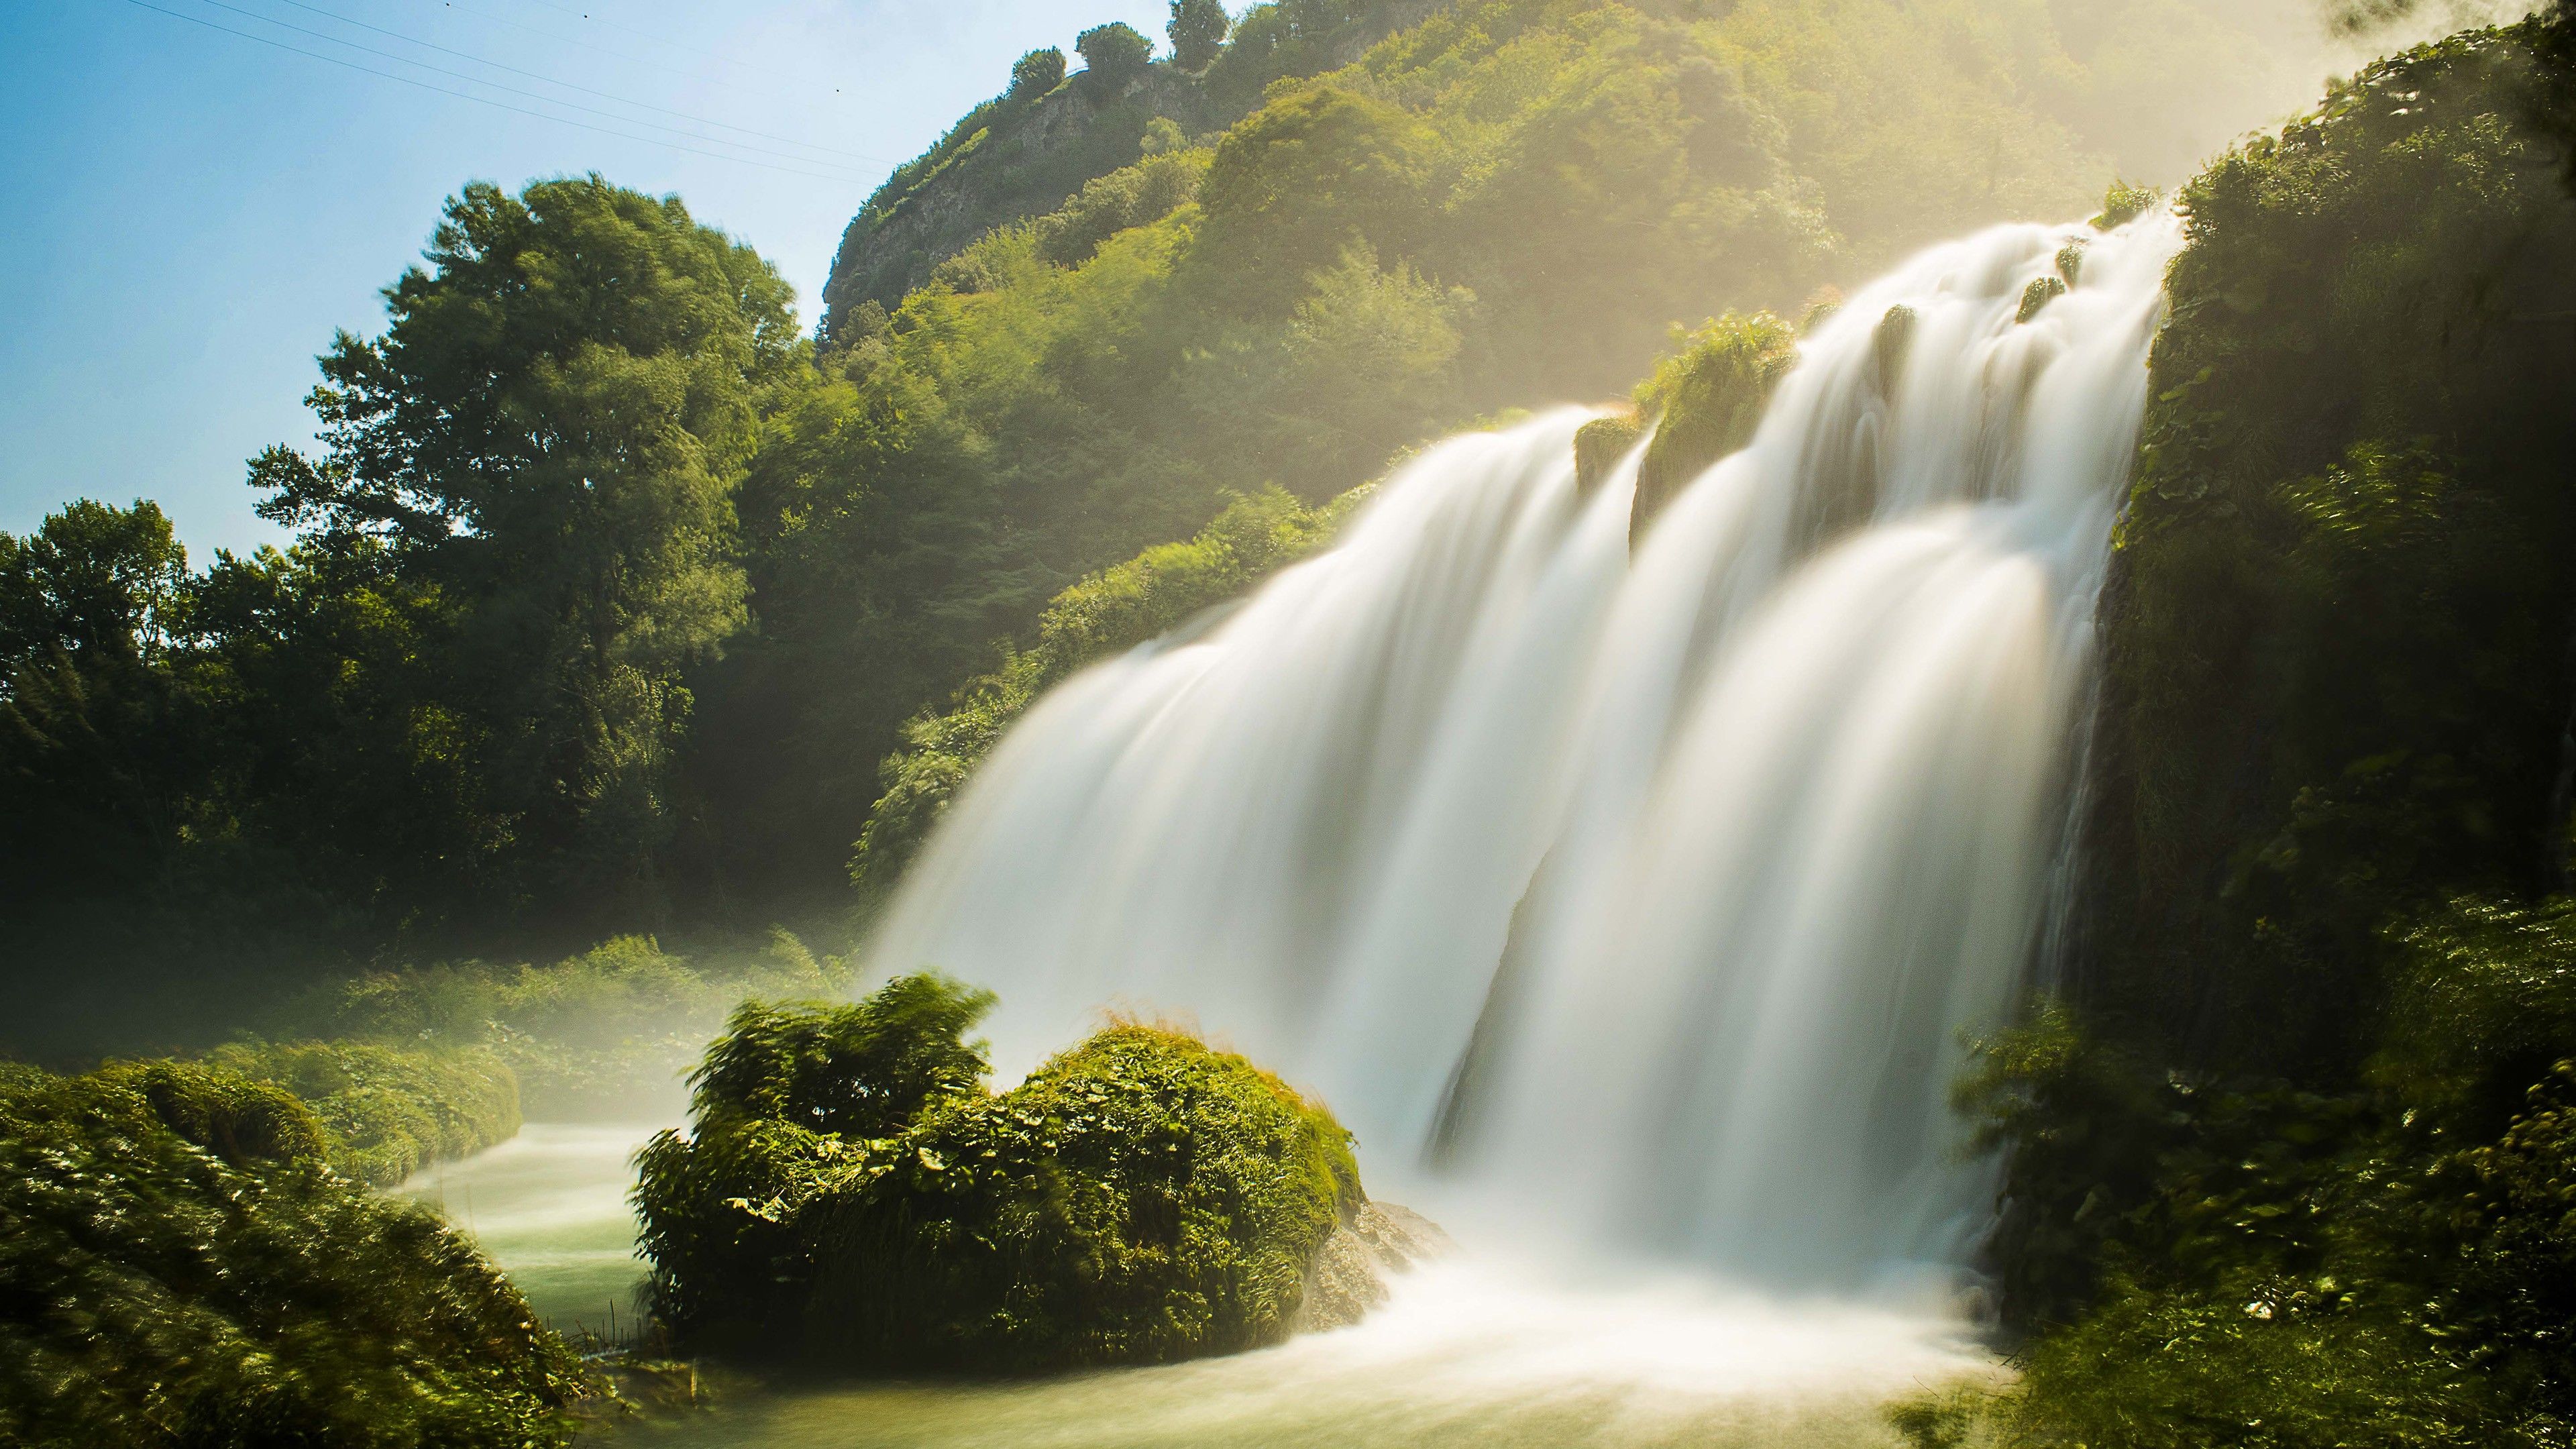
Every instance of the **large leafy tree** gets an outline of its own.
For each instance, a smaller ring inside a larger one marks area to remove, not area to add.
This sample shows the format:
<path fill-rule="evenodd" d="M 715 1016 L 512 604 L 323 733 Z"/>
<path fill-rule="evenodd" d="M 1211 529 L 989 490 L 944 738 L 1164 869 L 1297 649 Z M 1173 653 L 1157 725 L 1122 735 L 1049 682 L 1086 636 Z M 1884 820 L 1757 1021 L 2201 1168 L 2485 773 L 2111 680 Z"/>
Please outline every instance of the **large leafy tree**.
<path fill-rule="evenodd" d="M 731 501 L 766 414 L 809 376 L 786 282 L 748 247 L 694 221 L 680 202 L 616 188 L 595 177 L 534 183 L 516 197 L 478 183 L 450 201 L 425 260 L 386 291 L 391 327 L 374 339 L 342 334 L 321 360 L 325 381 L 309 399 L 324 424 L 320 458 L 273 448 L 252 464 L 263 514 L 302 529 L 310 564 L 380 577 L 417 636 L 410 666 L 431 677 L 378 688 L 435 702 L 437 745 L 475 779 L 485 819 L 453 848 L 491 856 L 505 886 L 566 901 L 632 904 L 673 825 L 673 758 L 692 706 L 682 669 L 713 654 L 747 619 Z"/>

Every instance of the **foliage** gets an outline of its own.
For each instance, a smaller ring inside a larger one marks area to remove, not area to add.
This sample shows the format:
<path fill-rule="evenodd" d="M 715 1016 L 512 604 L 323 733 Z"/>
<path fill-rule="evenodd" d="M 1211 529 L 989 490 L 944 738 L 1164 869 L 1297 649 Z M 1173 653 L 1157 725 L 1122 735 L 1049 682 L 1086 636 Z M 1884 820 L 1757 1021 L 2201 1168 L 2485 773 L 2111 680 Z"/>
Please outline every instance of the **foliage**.
<path fill-rule="evenodd" d="M 288 1091 L 308 1106 L 327 1134 L 330 1165 L 346 1176 L 380 1188 L 395 1185 L 430 1163 L 461 1157 L 514 1136 L 521 1125 L 517 1079 L 497 1057 L 485 1051 L 406 1048 L 348 1041 L 236 1044 L 215 1049 L 205 1060 L 213 1066 Z"/>
<path fill-rule="evenodd" d="M 284 1035 L 483 1054 L 499 1059 L 516 1078 L 525 1112 L 543 1117 L 630 1116 L 642 1105 L 673 1098 L 706 1040 L 740 1001 L 757 994 L 811 996 L 837 989 L 845 978 L 839 958 L 818 959 L 794 935 L 781 930 L 759 951 L 685 957 L 668 953 L 652 937 L 615 937 L 577 956 L 544 965 L 469 962 L 373 973 L 307 991 L 271 1019 L 269 1030 Z"/>
<path fill-rule="evenodd" d="M 2190 243 L 2171 271 L 2171 320 L 2157 342 L 2143 446 L 2103 605 L 2104 696 L 2096 734 L 2088 997 L 2191 1062 L 2272 1071 L 2329 1086 L 2348 1080 L 2371 1050 L 2392 959 L 2381 925 L 2462 892 L 2516 896 L 2563 888 L 2568 828 L 2569 619 L 2576 616 L 2576 582 L 2559 563 L 2576 537 L 2560 460 L 2576 442 L 2564 379 L 2576 373 L 2576 332 L 2537 320 L 2576 308 L 2565 258 L 2576 244 L 2576 218 L 2550 144 L 2525 126 L 2533 27 L 2469 33 L 2379 64 L 2334 89 L 2319 112 L 2230 153 L 2180 192 Z"/>
<path fill-rule="evenodd" d="M 165 1060 L 112 1064 L 89 1079 L 110 1090 L 138 1095 L 163 1128 L 232 1166 L 248 1168 L 258 1164 L 324 1161 L 332 1146 L 328 1130 L 300 1097 L 273 1082 L 258 1080 L 233 1069 L 193 1062 Z"/>
<path fill-rule="evenodd" d="M 882 770 L 883 788 L 852 851 L 852 879 L 868 892 L 886 890 L 984 754 L 1043 691 L 1093 660 L 1152 641 L 1249 587 L 1264 575 L 1321 547 L 1367 494 L 1356 489 L 1320 509 L 1308 508 L 1279 489 L 1236 500 L 1189 543 L 1162 545 L 1076 583 L 1052 600 L 1030 649 L 1009 652 L 1000 669 L 962 686 L 947 712 L 917 718 L 906 729 L 907 748 L 887 757 Z"/>
<path fill-rule="evenodd" d="M 859 1002 L 843 1007 L 746 1003 L 735 1011 L 693 1078 L 692 1120 L 702 1130 L 764 1119 L 786 1121 L 820 1134 L 866 1139 L 895 1135 L 934 1101 L 973 1090 L 989 1068 L 984 1049 L 963 1037 L 994 1005 L 992 993 L 960 987 L 933 975 L 898 978 Z"/>
<path fill-rule="evenodd" d="M 1303 1297 L 1307 1268 L 1339 1221 L 1362 1201 L 1346 1135 L 1328 1114 L 1251 1064 L 1177 1032 L 1131 1022 L 1113 1026 L 1047 1063 L 1011 1092 L 944 1102 L 851 1175 L 826 1185 L 807 1206 L 817 1279 L 802 1328 L 823 1352 L 868 1365 L 1005 1371 L 1167 1361 L 1252 1348 L 1286 1337 Z"/>
<path fill-rule="evenodd" d="M 1226 39 L 1233 23 L 1219 0 L 1171 0 L 1167 34 L 1172 46 L 1174 63 L 1178 69 L 1190 73 L 1202 72 L 1215 59 Z"/>
<path fill-rule="evenodd" d="M 1115 96 L 1142 74 L 1153 50 L 1150 40 L 1121 21 L 1086 29 L 1077 39 L 1076 49 L 1086 63 L 1083 82 L 1096 96 Z"/>
<path fill-rule="evenodd" d="M 2521 1115 L 2490 1142 L 2451 1125 L 2475 1090 L 2455 1080 L 2427 1096 L 2397 1089 L 2329 1096 L 2262 1082 L 2156 1078 L 2135 1058 L 2072 1027 L 2062 1011 L 2048 1007 L 2031 1026 L 1987 1046 L 1967 1101 L 1981 1118 L 1981 1143 L 2012 1151 L 2014 1187 L 1999 1242 L 2018 1321 L 2036 1334 L 2020 1350 L 2020 1380 L 2000 1396 L 1911 1404 L 1900 1424 L 1917 1443 L 1963 1442 L 1970 1429 L 2001 1445 L 2410 1445 L 2560 1443 L 2576 1388 L 2576 1361 L 2563 1332 L 2575 1242 L 2558 1193 L 2569 1165 L 2560 1073 L 2530 1093 Z"/>
<path fill-rule="evenodd" d="M 837 1368 L 1008 1370 L 1173 1359 L 1249 1347 L 1285 1336 L 1315 1251 L 1361 1197 L 1347 1137 L 1329 1116 L 1265 1073 L 1180 1033 L 1132 1023 L 1113 1025 L 997 1097 L 982 1089 L 983 1049 L 964 1038 L 992 998 L 933 976 L 900 978 L 856 1006 L 746 1006 L 696 1078 L 691 1134 L 663 1133 L 640 1154 L 636 1194 L 658 1313 L 688 1342 L 741 1349 L 790 1350 Z"/>
<path fill-rule="evenodd" d="M 1024 102 L 1046 94 L 1062 83 L 1066 74 L 1066 61 L 1062 51 L 1054 46 L 1025 53 L 1012 67 L 1009 87 L 1004 95 L 1007 100 Z"/>
<path fill-rule="evenodd" d="M 1657 420 L 1639 470 L 1631 533 L 1638 535 L 1660 509 L 1710 465 L 1749 442 L 1773 388 L 1795 361 L 1795 333 L 1771 313 L 1728 314 L 1693 332 L 1674 331 L 1675 348 L 1638 387 L 1635 397 L 1640 414 Z"/>
<path fill-rule="evenodd" d="M 378 1197 L 309 1162 L 226 1161 L 161 1124 L 134 1074 L 65 1079 L 17 1067 L 0 1078 L 0 1437 L 19 1445 L 89 1449 L 325 1443 L 361 1446 L 521 1446 L 569 1441 L 563 1406 L 584 1384 L 578 1364 L 494 1267 L 425 1210 Z"/>

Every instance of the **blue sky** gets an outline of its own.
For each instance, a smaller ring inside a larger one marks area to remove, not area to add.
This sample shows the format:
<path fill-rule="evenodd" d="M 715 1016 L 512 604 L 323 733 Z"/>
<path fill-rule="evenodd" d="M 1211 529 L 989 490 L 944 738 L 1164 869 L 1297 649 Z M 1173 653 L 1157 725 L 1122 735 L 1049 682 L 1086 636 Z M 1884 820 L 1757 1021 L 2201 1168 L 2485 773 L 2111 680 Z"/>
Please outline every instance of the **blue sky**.
<path fill-rule="evenodd" d="M 443 199 L 471 178 L 517 186 L 532 178 L 595 170 L 623 185 L 684 196 L 696 216 L 752 242 L 797 285 L 808 325 L 842 227 L 891 165 L 920 151 L 969 106 L 1001 89 L 1016 56 L 1114 18 L 1160 39 L 1165 0 L 700 0 L 9 0 L 0 11 L 0 477 L 0 531 L 23 532 L 70 498 L 158 499 L 198 559 L 280 537 L 252 513 L 243 460 L 270 442 L 309 442 L 313 359 L 338 328 L 374 332 L 383 320 L 377 291 L 419 256 Z M 349 68 L 364 67 L 598 128 L 540 119 Z"/>

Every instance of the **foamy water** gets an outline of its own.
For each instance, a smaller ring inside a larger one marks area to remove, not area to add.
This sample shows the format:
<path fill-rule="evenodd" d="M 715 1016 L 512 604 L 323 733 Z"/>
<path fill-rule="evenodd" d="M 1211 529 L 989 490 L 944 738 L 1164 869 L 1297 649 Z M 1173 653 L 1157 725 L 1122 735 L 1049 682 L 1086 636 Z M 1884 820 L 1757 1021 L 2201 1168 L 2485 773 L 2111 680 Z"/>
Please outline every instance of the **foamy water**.
<path fill-rule="evenodd" d="M 1994 1371 L 1990 1359 L 1929 1320 L 1829 1303 L 1792 1304 L 1678 1281 L 1629 1287 L 1553 1284 L 1530 1266 L 1465 1258 L 1428 1266 L 1397 1281 L 1393 1300 L 1360 1325 L 1226 1358 L 1003 1385 L 880 1384 L 741 1394 L 702 1417 L 653 1429 L 646 1442 L 675 1446 L 774 1446 L 778 1449 L 1192 1449 L 1196 1446 L 1511 1445 L 1659 1449 L 1665 1446 L 1882 1446 L 1894 1443 L 1883 1413 L 1889 1400 Z"/>

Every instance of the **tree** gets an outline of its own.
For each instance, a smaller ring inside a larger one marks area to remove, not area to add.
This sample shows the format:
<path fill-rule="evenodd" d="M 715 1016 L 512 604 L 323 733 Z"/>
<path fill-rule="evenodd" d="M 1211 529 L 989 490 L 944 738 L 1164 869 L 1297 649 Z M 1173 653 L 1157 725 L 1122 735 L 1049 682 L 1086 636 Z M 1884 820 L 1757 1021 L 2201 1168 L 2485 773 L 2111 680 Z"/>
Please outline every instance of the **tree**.
<path fill-rule="evenodd" d="M 1077 39 L 1076 49 L 1086 63 L 1086 86 L 1096 97 L 1104 99 L 1121 95 L 1129 84 L 1143 74 L 1151 56 L 1152 44 L 1145 36 L 1120 21 L 1085 30 Z"/>
<path fill-rule="evenodd" d="M 0 902 L 12 907 L 141 877 L 170 840 L 190 747 L 173 718 L 181 704 L 163 659 L 185 613 L 186 557 L 165 514 L 149 501 L 127 509 L 78 499 L 22 538 L 0 533 L 0 818 L 11 822 L 0 849 Z"/>
<path fill-rule="evenodd" d="M 1171 0 L 1169 21 L 1166 30 L 1173 48 L 1174 64 L 1182 71 L 1192 73 L 1203 71 L 1217 56 L 1232 24 L 1220 0 Z"/>
<path fill-rule="evenodd" d="M 37 531 L 20 539 L 0 532 L 0 698 L 10 690 L 5 675 L 59 653 L 89 662 L 108 657 L 139 659 L 166 638 L 173 606 L 187 575 L 186 553 L 158 505 L 143 500 L 126 510 L 82 498 L 44 520 Z"/>
<path fill-rule="evenodd" d="M 670 824 L 673 756 L 692 704 L 681 669 L 710 656 L 745 622 L 745 584 L 735 559 L 732 493 L 749 461 L 761 417 L 810 380 L 785 281 L 748 247 L 693 221 L 677 198 L 653 199 L 592 177 L 534 183 L 516 198 L 478 182 L 449 202 L 426 259 L 386 291 L 392 326 L 374 340 L 342 335 L 321 361 L 325 380 L 309 400 L 324 422 L 320 460 L 273 448 L 251 467 L 265 516 L 306 529 L 308 545 L 328 558 L 374 557 L 385 572 L 432 595 L 440 614 L 424 643 L 425 689 L 493 802 L 487 833 L 551 894 L 620 896 L 641 883 Z"/>
<path fill-rule="evenodd" d="M 1059 48 L 1049 47 L 1024 54 L 1013 66 L 1007 98 L 1018 103 L 1032 100 L 1053 91 L 1064 79 L 1067 67 L 1063 52 Z"/>

